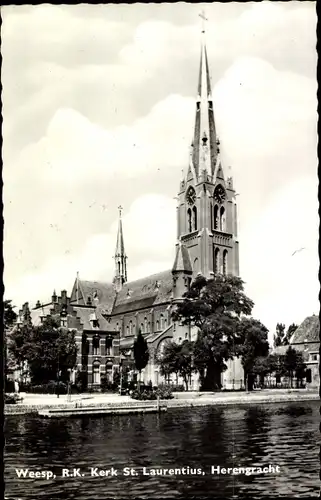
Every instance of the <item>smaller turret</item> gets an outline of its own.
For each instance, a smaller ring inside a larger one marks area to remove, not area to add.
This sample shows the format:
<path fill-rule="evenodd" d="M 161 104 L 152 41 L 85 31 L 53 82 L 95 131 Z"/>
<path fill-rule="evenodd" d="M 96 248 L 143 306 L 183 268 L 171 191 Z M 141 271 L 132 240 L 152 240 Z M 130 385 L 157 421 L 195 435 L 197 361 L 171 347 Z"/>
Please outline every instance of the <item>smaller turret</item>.
<path fill-rule="evenodd" d="M 174 302 L 182 299 L 183 295 L 189 288 L 192 277 L 193 272 L 189 254 L 188 250 L 180 241 L 177 246 L 176 254 L 174 264 L 172 269 L 173 281 L 173 300 Z"/>

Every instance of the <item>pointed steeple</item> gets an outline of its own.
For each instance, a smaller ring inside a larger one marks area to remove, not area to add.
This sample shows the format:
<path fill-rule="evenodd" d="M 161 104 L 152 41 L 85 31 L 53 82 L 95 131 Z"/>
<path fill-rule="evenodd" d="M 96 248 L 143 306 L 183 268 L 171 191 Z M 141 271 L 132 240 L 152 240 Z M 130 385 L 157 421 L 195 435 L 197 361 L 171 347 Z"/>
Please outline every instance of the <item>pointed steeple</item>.
<path fill-rule="evenodd" d="M 177 273 L 182 272 L 188 274 L 192 274 L 192 267 L 188 250 L 185 245 L 184 245 L 180 242 L 179 241 L 177 248 L 174 264 L 172 269 L 172 273 Z"/>
<path fill-rule="evenodd" d="M 123 234 L 122 221 L 122 207 L 120 206 L 118 207 L 119 213 L 119 220 L 117 237 L 115 255 L 115 273 L 114 282 L 117 292 L 121 289 L 123 284 L 127 281 L 127 267 L 126 263 L 127 257 L 125 251 Z"/>
<path fill-rule="evenodd" d="M 217 139 L 213 107 L 212 93 L 205 37 L 205 28 L 204 21 L 207 20 L 203 12 L 200 16 L 203 22 L 201 37 L 201 45 L 200 64 L 198 84 L 198 91 L 196 103 L 196 110 L 194 134 L 193 143 L 194 147 L 193 154 L 193 162 L 195 170 L 198 176 L 205 170 L 210 175 L 214 175 L 215 164 L 217 155 Z"/>

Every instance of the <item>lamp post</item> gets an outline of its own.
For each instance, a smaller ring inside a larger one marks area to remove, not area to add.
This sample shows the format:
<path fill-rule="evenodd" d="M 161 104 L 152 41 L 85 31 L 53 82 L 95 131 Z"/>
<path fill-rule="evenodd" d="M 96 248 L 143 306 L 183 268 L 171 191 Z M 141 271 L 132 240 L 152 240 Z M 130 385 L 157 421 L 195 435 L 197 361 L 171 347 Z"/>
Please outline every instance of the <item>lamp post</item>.
<path fill-rule="evenodd" d="M 67 391 L 67 401 L 70 401 L 71 399 L 70 386 L 70 382 L 71 368 L 68 368 L 67 370 L 68 374 Z"/>

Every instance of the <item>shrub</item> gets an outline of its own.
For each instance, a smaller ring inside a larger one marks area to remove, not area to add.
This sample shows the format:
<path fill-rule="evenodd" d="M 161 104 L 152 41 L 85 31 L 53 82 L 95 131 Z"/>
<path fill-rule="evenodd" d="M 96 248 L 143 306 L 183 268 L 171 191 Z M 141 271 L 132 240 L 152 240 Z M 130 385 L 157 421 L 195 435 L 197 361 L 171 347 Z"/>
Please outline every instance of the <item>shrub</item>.
<path fill-rule="evenodd" d="M 167 384 L 160 384 L 158 387 L 158 388 L 163 389 L 169 389 L 173 392 L 184 392 L 185 390 L 184 385 L 182 384 L 175 384 L 171 385 Z"/>
<path fill-rule="evenodd" d="M 47 383 L 35 385 L 30 384 L 26 384 L 21 387 L 21 392 L 28 392 L 36 394 L 67 394 L 67 386 L 65 383 L 61 382 L 54 381 L 52 380 Z"/>
<path fill-rule="evenodd" d="M 21 398 L 17 395 L 19 394 L 5 394 L 4 403 L 7 404 L 17 404 L 17 403 Z"/>
<path fill-rule="evenodd" d="M 5 392 L 9 393 L 13 393 L 15 392 L 15 388 L 14 381 L 9 379 L 5 381 Z"/>
<path fill-rule="evenodd" d="M 88 382 L 87 372 L 78 370 L 76 374 L 75 380 L 75 384 L 77 388 L 78 392 L 84 392 L 87 390 Z"/>
<path fill-rule="evenodd" d="M 107 392 L 114 391 L 116 387 L 116 385 L 108 380 L 107 379 L 104 375 L 102 378 L 101 376 L 101 382 L 100 387 L 102 392 Z"/>
<path fill-rule="evenodd" d="M 159 388 L 148 390 L 143 390 L 141 391 L 135 390 L 131 393 L 131 397 L 134 399 L 139 400 L 156 400 L 159 396 L 159 399 L 172 399 L 173 397 L 171 389 L 169 387 L 165 388 Z"/>

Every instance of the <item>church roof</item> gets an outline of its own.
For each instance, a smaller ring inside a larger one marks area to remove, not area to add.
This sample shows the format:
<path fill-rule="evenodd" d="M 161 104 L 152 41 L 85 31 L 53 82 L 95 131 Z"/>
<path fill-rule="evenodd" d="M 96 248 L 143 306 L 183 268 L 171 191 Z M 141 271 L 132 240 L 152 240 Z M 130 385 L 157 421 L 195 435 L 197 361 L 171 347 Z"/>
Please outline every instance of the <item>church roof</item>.
<path fill-rule="evenodd" d="M 71 296 L 71 301 L 73 305 L 86 305 L 88 297 L 90 297 L 93 305 L 95 304 L 94 297 L 97 296 L 99 305 L 103 306 L 104 311 L 106 314 L 110 314 L 115 300 L 116 294 L 113 284 L 99 281 L 94 281 L 76 280 L 73 289 Z M 77 290 L 77 285 L 78 287 L 78 293 Z"/>
<path fill-rule="evenodd" d="M 99 309 L 82 308 L 82 307 L 73 306 L 73 309 L 76 311 L 78 319 L 79 318 L 84 330 L 103 331 L 107 331 L 111 329 L 106 319 L 102 315 Z M 93 311 L 99 323 L 99 327 L 94 327 L 92 321 L 90 321 L 90 317 L 93 315 Z"/>
<path fill-rule="evenodd" d="M 320 327 L 319 316 L 313 315 L 306 318 L 297 329 L 293 334 L 290 343 L 293 344 L 299 344 L 309 342 L 320 342 L 319 331 L 320 333 Z"/>
<path fill-rule="evenodd" d="M 102 314 L 122 314 L 129 311 L 152 307 L 158 304 L 169 302 L 171 300 L 172 288 L 172 273 L 170 269 L 141 279 L 125 283 L 120 291 L 117 294 L 113 284 L 95 281 L 76 280 L 73 289 L 71 296 L 71 303 L 74 307 L 86 305 L 88 297 L 90 297 L 93 305 L 97 304 L 97 309 Z M 97 296 L 97 302 L 94 300 Z"/>
<path fill-rule="evenodd" d="M 170 269 L 132 282 L 125 283 L 120 291 L 117 295 L 114 306 L 112 310 L 112 314 L 120 314 L 127 311 L 134 310 L 147 307 L 151 307 L 171 300 L 172 288 L 172 273 Z"/>

